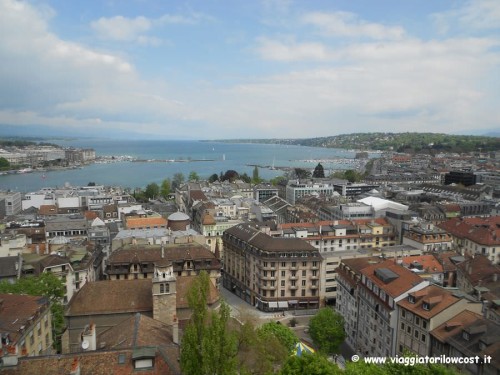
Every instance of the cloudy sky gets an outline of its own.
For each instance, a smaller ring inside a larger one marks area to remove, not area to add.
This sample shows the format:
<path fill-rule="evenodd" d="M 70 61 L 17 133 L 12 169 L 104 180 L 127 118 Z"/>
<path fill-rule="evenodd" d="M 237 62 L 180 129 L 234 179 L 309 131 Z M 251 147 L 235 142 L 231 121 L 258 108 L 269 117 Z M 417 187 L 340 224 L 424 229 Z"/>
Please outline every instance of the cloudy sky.
<path fill-rule="evenodd" d="M 262 138 L 295 138 L 324 136 L 356 132 L 387 131 L 395 132 L 422 131 L 467 134 L 477 134 L 500 129 L 500 1 L 344 0 L 193 0 L 189 1 L 141 0 L 34 0 L 28 1 L 0 0 L 0 126 L 14 130 L 41 129 L 51 135 L 59 133 L 173 139 Z"/>

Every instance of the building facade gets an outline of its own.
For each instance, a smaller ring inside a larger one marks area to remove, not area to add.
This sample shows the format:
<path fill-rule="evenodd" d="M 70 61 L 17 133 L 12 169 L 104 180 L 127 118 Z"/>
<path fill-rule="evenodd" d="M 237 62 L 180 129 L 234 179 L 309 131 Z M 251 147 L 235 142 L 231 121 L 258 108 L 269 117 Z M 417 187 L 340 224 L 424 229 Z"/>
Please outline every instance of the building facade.
<path fill-rule="evenodd" d="M 257 227 L 247 224 L 240 224 L 225 231 L 223 237 L 225 251 L 224 256 L 225 271 L 223 277 L 224 286 L 247 302 L 265 311 L 308 308 L 318 308 L 320 301 L 320 278 L 323 259 L 318 250 L 303 240 L 296 238 L 274 238 L 263 232 Z"/>

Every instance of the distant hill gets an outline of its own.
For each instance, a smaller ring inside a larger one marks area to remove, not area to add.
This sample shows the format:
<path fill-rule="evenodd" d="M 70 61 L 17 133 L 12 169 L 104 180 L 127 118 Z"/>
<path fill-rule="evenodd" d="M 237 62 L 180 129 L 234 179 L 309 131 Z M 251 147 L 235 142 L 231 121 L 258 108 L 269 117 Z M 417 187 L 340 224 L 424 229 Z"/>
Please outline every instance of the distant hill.
<path fill-rule="evenodd" d="M 400 152 L 420 152 L 424 151 L 441 152 L 500 151 L 500 138 L 487 136 L 454 135 L 434 133 L 354 133 L 334 136 L 302 139 L 249 139 L 223 140 L 220 142 L 239 143 L 257 143 L 295 145 L 317 147 L 351 149 L 362 150 L 379 150 L 383 151 L 392 150 Z"/>

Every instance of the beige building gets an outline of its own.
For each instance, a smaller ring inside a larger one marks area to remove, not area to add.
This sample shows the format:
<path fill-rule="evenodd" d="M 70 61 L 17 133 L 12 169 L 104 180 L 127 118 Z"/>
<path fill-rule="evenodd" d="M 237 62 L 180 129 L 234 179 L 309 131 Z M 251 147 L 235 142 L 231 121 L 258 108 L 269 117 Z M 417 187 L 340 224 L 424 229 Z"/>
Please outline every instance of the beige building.
<path fill-rule="evenodd" d="M 259 227 L 248 224 L 240 224 L 225 231 L 223 237 L 225 252 L 224 257 L 225 271 L 223 275 L 223 282 L 225 287 L 252 305 L 266 311 L 306 308 L 318 308 L 320 301 L 320 278 L 323 259 L 318 250 L 303 240 L 296 238 L 274 238 L 263 232 Z"/>
<path fill-rule="evenodd" d="M 288 223 L 280 225 L 277 235 L 287 238 L 300 238 L 306 241 L 320 252 L 325 261 L 321 271 L 321 282 L 320 296 L 322 304 L 336 304 L 337 292 L 336 270 L 342 259 L 370 256 L 377 250 L 380 254 L 391 255 L 385 253 L 388 248 L 396 244 L 396 235 L 393 226 L 384 218 L 371 219 L 323 221 L 316 223 Z"/>
<path fill-rule="evenodd" d="M 39 296 L 33 296 L 10 294 L 0 294 L 1 350 L 1 356 L 0 360 L 3 365 L 13 365 L 17 364 L 18 357 L 27 356 L 35 356 L 48 355 L 53 353 L 52 346 L 53 341 L 52 332 L 52 317 L 50 309 L 50 303 L 47 298 Z"/>
<path fill-rule="evenodd" d="M 452 249 L 453 244 L 452 237 L 444 230 L 439 228 L 431 223 L 420 223 L 417 225 L 411 225 L 407 228 L 404 231 L 402 243 L 413 246 L 420 249 L 425 252 L 436 251 L 446 251 Z"/>
<path fill-rule="evenodd" d="M 462 294 L 458 294 L 435 285 L 431 285 L 418 291 L 409 294 L 408 297 L 398 302 L 399 310 L 399 319 L 397 331 L 398 341 L 397 355 L 402 355 L 407 351 L 414 353 L 420 356 L 426 356 L 431 354 L 431 342 L 430 331 L 457 314 L 465 310 L 469 310 L 477 313 L 481 313 L 482 303 L 470 298 L 461 297 Z"/>

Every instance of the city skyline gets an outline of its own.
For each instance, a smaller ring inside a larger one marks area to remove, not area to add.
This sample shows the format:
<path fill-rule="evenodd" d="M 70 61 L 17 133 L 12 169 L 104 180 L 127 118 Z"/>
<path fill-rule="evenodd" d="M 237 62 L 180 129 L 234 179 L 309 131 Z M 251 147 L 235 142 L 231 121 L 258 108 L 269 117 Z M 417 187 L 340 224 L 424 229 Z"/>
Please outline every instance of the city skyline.
<path fill-rule="evenodd" d="M 358 132 L 386 131 L 391 132 L 422 131 L 461 134 L 480 134 L 498 130 L 500 111 L 495 104 L 499 101 L 500 35 L 500 3 L 494 0 L 426 2 L 414 1 L 383 1 L 379 2 L 262 0 L 257 2 L 135 0 L 130 2 L 94 1 L 81 2 L 0 0 L 0 81 L 0 126 L 15 132 L 32 134 L 37 131 L 48 134 L 184 139 L 262 138 L 306 138 Z"/>

